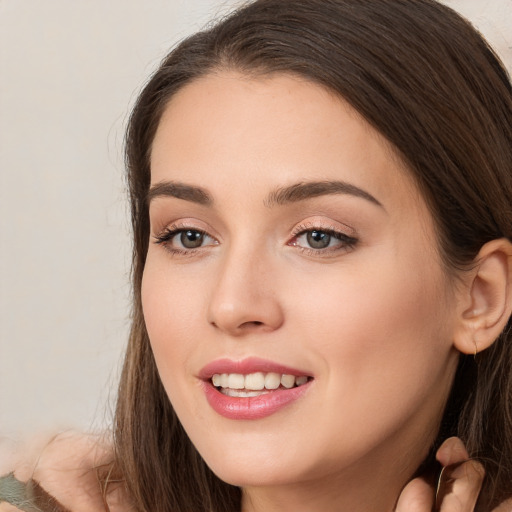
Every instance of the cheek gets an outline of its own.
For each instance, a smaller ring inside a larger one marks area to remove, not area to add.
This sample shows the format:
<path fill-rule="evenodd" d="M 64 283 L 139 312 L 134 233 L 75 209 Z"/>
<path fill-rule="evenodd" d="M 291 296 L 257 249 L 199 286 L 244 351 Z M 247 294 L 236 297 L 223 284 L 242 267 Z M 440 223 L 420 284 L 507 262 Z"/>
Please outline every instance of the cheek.
<path fill-rule="evenodd" d="M 181 278 L 179 272 L 171 271 L 166 263 L 148 255 L 142 283 L 141 294 L 144 318 L 152 350 L 160 378 L 167 395 L 182 422 L 190 424 L 197 420 L 197 403 L 190 401 L 191 391 L 197 387 L 198 381 L 194 377 L 194 369 L 190 367 L 191 356 L 196 352 L 199 341 L 197 330 L 203 297 L 203 293 L 196 280 Z"/>
<path fill-rule="evenodd" d="M 178 369 L 182 370 L 188 354 L 194 351 L 197 342 L 197 334 L 196 330 L 204 301 L 202 289 L 193 280 L 181 279 L 176 279 L 177 272 L 170 272 L 166 265 L 158 262 L 153 262 L 149 254 L 144 272 L 141 291 L 142 305 L 145 322 L 151 345 L 160 375 L 166 389 L 169 381 L 174 379 L 178 373 Z"/>
<path fill-rule="evenodd" d="M 336 396 L 332 398 L 347 410 L 355 407 L 375 411 L 380 402 L 385 409 L 395 399 L 401 399 L 404 415 L 415 407 L 431 393 L 439 399 L 449 385 L 445 375 L 451 352 L 451 337 L 452 321 L 449 301 L 445 299 L 444 280 L 441 269 L 435 266 L 418 271 L 421 266 L 407 263 L 418 259 L 406 258 L 402 263 L 394 257 L 389 259 L 381 258 L 378 265 L 374 263 L 340 270 L 339 275 L 317 276 L 314 286 L 309 286 L 310 292 L 296 303 L 296 320 L 302 327 L 302 332 L 296 337 L 308 344 L 322 359 L 326 383 Z M 306 282 L 295 282 L 299 288 L 306 289 Z M 300 296 L 298 291 L 293 296 Z"/>
<path fill-rule="evenodd" d="M 351 267 L 336 269 L 326 272 L 321 269 L 317 274 L 306 276 L 295 276 L 287 286 L 290 290 L 289 294 L 293 301 L 289 305 L 290 312 L 296 307 L 298 318 L 304 318 L 303 324 L 319 332 L 323 332 L 326 339 L 342 339 L 345 345 L 355 348 L 378 349 L 383 340 L 387 340 L 386 345 L 392 346 L 411 337 L 421 339 L 426 332 L 436 333 L 443 324 L 442 320 L 449 313 L 447 301 L 442 298 L 444 294 L 439 270 L 420 272 L 416 266 L 408 268 L 396 262 L 381 261 L 380 266 L 363 264 Z"/>

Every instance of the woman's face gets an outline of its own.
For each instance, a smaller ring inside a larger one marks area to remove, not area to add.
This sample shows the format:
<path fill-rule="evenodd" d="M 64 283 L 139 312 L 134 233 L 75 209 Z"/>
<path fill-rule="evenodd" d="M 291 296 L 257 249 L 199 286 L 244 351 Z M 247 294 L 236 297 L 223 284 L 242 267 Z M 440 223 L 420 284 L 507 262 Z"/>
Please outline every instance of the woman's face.
<path fill-rule="evenodd" d="M 286 74 L 256 79 L 228 72 L 207 76 L 187 85 L 168 103 L 152 147 L 150 207 L 151 234 L 142 287 L 143 308 L 147 328 L 163 385 L 189 437 L 215 473 L 230 483 L 249 487 L 307 482 L 328 477 L 345 481 L 378 472 L 383 483 L 391 473 L 407 479 L 425 456 L 436 430 L 458 360 L 451 341 L 455 327 L 457 292 L 442 267 L 431 215 L 407 171 L 385 140 L 348 105 L 319 86 Z"/>

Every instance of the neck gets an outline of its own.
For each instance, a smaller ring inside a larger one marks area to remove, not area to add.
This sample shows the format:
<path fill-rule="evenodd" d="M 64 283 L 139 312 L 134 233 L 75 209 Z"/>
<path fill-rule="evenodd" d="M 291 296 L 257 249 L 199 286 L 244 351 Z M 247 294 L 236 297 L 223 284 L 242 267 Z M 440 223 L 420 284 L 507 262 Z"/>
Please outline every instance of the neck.
<path fill-rule="evenodd" d="M 291 484 L 244 488 L 242 498 L 242 512 L 311 512 L 311 510 L 320 510 L 324 512 L 392 512 L 402 489 L 416 471 L 427 454 L 431 439 L 416 439 L 414 444 L 400 453 L 389 454 L 375 453 L 364 461 L 360 461 L 336 474 L 318 471 L 316 478 Z M 427 448 L 418 450 L 419 445 Z"/>

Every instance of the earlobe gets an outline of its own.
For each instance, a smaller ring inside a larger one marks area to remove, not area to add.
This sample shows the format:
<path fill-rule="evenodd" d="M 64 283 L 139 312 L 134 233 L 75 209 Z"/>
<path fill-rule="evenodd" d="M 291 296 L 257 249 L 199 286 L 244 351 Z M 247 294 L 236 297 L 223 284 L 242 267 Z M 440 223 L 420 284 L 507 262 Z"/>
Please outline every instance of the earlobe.
<path fill-rule="evenodd" d="M 460 320 L 461 324 L 454 338 L 455 348 L 464 354 L 474 354 L 488 348 L 498 337 L 506 326 L 512 311 L 512 245 L 508 240 L 503 238 L 486 243 L 481 249 L 475 260 L 475 267 L 470 273 L 470 281 L 465 290 L 466 295 Z"/>

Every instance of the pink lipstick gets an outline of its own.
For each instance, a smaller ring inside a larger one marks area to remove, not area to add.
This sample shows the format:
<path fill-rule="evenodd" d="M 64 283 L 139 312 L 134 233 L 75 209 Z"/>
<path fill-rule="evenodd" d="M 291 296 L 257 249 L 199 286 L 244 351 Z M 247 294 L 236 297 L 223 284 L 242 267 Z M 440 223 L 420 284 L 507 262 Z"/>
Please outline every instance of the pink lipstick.
<path fill-rule="evenodd" d="M 199 376 L 203 382 L 203 388 L 209 405 L 219 414 L 229 419 L 248 420 L 260 419 L 275 413 L 287 405 L 299 399 L 307 392 L 310 387 L 313 377 L 306 372 L 258 358 L 250 358 L 240 361 L 234 361 L 227 359 L 220 359 L 209 364 L 200 371 Z"/>

